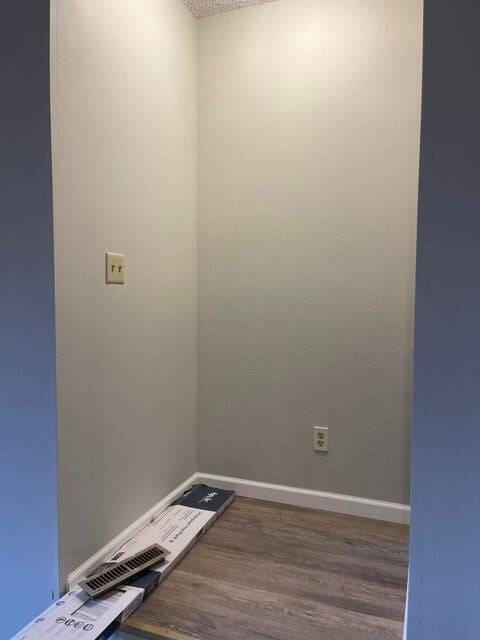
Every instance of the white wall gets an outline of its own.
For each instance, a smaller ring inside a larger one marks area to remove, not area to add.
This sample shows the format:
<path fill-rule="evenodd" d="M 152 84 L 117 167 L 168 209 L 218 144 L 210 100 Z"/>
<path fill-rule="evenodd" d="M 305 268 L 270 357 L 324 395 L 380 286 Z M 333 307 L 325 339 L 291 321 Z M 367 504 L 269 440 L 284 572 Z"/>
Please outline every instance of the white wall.
<path fill-rule="evenodd" d="M 418 0 L 284 0 L 204 19 L 199 24 L 199 322 L 200 358 L 199 391 L 200 465 L 203 471 L 407 503 L 408 499 L 412 324 L 419 131 L 422 2 Z M 315 423 L 331 427 L 331 451 L 328 457 L 311 452 L 311 429 Z"/>
<path fill-rule="evenodd" d="M 62 576 L 72 570 L 196 470 L 196 23 L 180 0 L 58 0 L 54 3 L 53 50 L 54 205 L 56 270 Z M 104 256 L 106 249 L 126 253 L 126 286 L 105 286 Z"/>
<path fill-rule="evenodd" d="M 198 407 L 201 471 L 408 503 L 408 455 L 421 55 L 421 0 L 354 0 L 346 4 L 330 0 L 284 0 L 199 20 L 199 185 L 199 395 L 197 408 L 197 252 L 197 24 L 180 0 L 55 0 L 52 35 L 54 188 L 58 368 L 61 573 L 63 577 L 197 469 L 196 420 Z M 124 288 L 104 285 L 104 254 L 107 249 L 126 253 L 127 281 Z M 332 428 L 330 456 L 315 455 L 311 449 L 311 426 L 324 423 Z"/>

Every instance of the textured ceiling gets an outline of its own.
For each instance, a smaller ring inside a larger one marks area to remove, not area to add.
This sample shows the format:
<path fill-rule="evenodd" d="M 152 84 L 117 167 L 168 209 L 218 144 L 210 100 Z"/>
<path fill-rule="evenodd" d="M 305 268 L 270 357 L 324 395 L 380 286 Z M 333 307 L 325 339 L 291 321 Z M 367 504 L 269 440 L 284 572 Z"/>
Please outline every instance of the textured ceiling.
<path fill-rule="evenodd" d="M 220 13 L 273 1 L 275 0 L 182 0 L 185 4 L 196 17 L 200 18 Z"/>

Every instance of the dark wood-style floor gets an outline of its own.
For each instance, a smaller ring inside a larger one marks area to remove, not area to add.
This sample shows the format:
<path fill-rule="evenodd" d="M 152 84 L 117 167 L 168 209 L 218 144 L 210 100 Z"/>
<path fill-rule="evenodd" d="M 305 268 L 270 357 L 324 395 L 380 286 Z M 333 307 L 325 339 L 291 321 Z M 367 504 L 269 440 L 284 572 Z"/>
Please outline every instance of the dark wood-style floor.
<path fill-rule="evenodd" d="M 171 575 L 127 623 L 125 631 L 144 637 L 177 640 L 396 640 L 402 638 L 407 573 L 408 527 L 326 512 L 238 498 L 231 507 L 194 548 Z"/>

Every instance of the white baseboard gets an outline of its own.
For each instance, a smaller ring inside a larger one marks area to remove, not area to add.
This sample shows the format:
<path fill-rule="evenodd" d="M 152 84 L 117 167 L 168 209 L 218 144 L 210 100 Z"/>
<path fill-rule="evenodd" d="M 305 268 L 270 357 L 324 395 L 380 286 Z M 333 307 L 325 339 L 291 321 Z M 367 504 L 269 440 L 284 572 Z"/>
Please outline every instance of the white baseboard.
<path fill-rule="evenodd" d="M 275 484 L 266 483 L 210 474 L 199 472 L 197 476 L 197 482 L 208 484 L 224 489 L 235 490 L 239 496 L 276 502 L 297 506 L 317 509 L 402 524 L 409 524 L 410 516 L 410 507 L 406 505 L 375 500 L 364 498 L 305 489 Z"/>
<path fill-rule="evenodd" d="M 68 590 L 77 585 L 79 580 L 92 571 L 126 542 L 135 535 L 194 484 L 203 483 L 226 489 L 233 490 L 240 496 L 298 506 L 324 510 L 402 524 L 408 524 L 410 519 L 410 506 L 351 496 L 254 481 L 199 472 L 194 474 L 165 497 L 68 576 L 67 585 Z"/>
<path fill-rule="evenodd" d="M 77 585 L 79 580 L 90 573 L 108 557 L 112 555 L 115 551 L 139 532 L 157 516 L 194 484 L 199 481 L 197 479 L 198 474 L 195 473 L 150 509 L 100 550 L 79 567 L 70 574 L 67 579 L 67 590 L 70 590 Z"/>

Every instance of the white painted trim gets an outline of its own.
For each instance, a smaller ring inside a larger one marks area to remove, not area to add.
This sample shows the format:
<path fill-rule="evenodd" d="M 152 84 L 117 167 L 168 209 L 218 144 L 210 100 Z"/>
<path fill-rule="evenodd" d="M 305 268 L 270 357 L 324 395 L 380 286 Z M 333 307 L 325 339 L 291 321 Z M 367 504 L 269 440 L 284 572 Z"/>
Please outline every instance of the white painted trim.
<path fill-rule="evenodd" d="M 409 571 L 408 573 L 407 590 L 405 612 L 404 621 L 403 640 L 407 640 L 408 621 L 409 601 L 409 594 L 410 590 L 409 583 Z"/>
<path fill-rule="evenodd" d="M 163 511 L 174 501 L 178 498 L 197 481 L 198 474 L 196 473 L 189 478 L 171 492 L 106 545 L 70 574 L 67 579 L 67 590 L 71 590 L 76 585 L 81 578 L 87 575 L 103 562 L 107 557 L 111 555 L 120 547 L 134 536 L 154 519 L 157 515 Z"/>
<path fill-rule="evenodd" d="M 410 519 L 410 507 L 406 505 L 375 500 L 364 498 L 267 483 L 210 474 L 199 472 L 197 476 L 197 482 L 209 484 L 219 488 L 234 490 L 240 496 L 317 509 L 403 524 L 408 524 Z"/>

